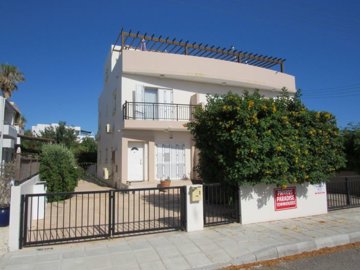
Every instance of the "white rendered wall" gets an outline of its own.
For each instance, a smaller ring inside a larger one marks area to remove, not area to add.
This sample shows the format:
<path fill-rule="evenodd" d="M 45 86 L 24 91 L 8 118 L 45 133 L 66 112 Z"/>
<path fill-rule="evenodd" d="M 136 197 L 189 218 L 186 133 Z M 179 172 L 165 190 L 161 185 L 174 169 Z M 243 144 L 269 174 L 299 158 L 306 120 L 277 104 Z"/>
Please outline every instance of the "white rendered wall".
<path fill-rule="evenodd" d="M 105 64 L 104 71 L 104 84 L 103 89 L 98 101 L 98 130 L 97 134 L 98 146 L 97 176 L 103 178 L 104 167 L 111 173 L 114 173 L 113 178 L 116 179 L 120 178 L 121 154 L 121 135 L 120 126 L 122 119 L 121 84 L 121 58 L 119 58 L 119 53 L 110 51 Z M 115 151 L 115 162 L 118 166 L 118 172 L 113 167 L 112 169 L 111 158 L 112 151 Z M 110 124 L 110 132 L 106 132 L 106 125 Z"/>
<path fill-rule="evenodd" d="M 212 95 L 217 94 L 225 94 L 230 91 L 237 94 L 242 95 L 244 92 L 244 90 L 250 90 L 244 88 L 232 86 L 228 86 L 217 84 L 213 84 L 197 82 L 186 81 L 171 79 L 152 77 L 140 75 L 132 75 L 124 74 L 122 80 L 122 89 L 121 98 L 123 102 L 127 101 L 132 103 L 134 100 L 134 92 L 136 88 L 136 85 L 142 85 L 146 87 L 165 88 L 169 89 L 173 89 L 174 103 L 183 104 L 190 104 L 190 100 L 193 95 L 197 93 L 200 97 L 201 101 L 206 101 L 206 95 L 208 94 Z M 278 95 L 282 92 L 263 90 L 259 90 L 261 95 L 263 95 L 266 97 L 273 97 Z"/>
<path fill-rule="evenodd" d="M 17 186 L 12 186 L 11 189 L 10 215 L 9 234 L 9 238 L 8 245 L 10 251 L 14 251 L 19 249 L 20 225 L 21 200 L 21 195 L 26 194 L 45 193 L 45 185 L 38 182 L 40 181 L 39 175 L 37 175 L 23 183 Z M 44 212 L 44 205 L 43 196 L 39 204 L 39 219 L 43 218 Z M 34 217 L 34 210 L 32 218 L 37 218 L 37 211 Z M 36 201 L 37 204 L 37 199 L 33 199 Z"/>
<path fill-rule="evenodd" d="M 320 188 L 315 185 L 308 184 L 296 185 L 297 201 L 297 208 L 278 211 L 275 211 L 274 198 L 274 193 L 275 185 L 268 185 L 260 184 L 253 187 L 252 186 L 240 187 L 240 198 L 241 220 L 241 224 L 247 224 L 266 221 L 279 220 L 300 217 L 323 214 L 327 213 L 327 203 L 326 186 L 325 184 Z"/>

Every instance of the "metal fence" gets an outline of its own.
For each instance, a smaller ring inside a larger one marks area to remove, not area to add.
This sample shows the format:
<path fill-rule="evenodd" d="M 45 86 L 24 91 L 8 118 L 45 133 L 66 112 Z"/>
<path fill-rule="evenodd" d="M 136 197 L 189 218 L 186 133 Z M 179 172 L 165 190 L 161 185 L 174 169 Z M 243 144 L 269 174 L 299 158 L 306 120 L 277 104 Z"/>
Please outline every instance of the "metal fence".
<path fill-rule="evenodd" d="M 158 231 L 183 229 L 186 223 L 186 192 L 185 187 L 170 187 L 162 189 L 153 188 L 147 189 L 92 191 L 93 192 L 75 192 L 40 194 L 28 194 L 22 196 L 21 234 L 20 246 L 31 246 L 73 241 L 110 237 L 116 235 L 128 235 Z"/>
<path fill-rule="evenodd" d="M 327 184 L 327 195 L 328 209 L 331 210 L 345 208 L 356 207 L 360 206 L 360 176 L 349 176 L 347 177 L 336 177 L 332 179 Z"/>
<path fill-rule="evenodd" d="M 240 221 L 239 204 L 239 195 L 238 188 L 226 186 L 219 184 L 203 184 L 204 194 L 204 225 L 208 226 L 224 224 Z"/>
<path fill-rule="evenodd" d="M 192 115 L 195 111 L 196 105 L 183 104 L 161 103 L 134 102 L 133 102 L 125 102 L 123 106 L 123 115 L 124 119 L 147 120 L 160 120 L 183 121 L 188 121 L 192 119 Z"/>

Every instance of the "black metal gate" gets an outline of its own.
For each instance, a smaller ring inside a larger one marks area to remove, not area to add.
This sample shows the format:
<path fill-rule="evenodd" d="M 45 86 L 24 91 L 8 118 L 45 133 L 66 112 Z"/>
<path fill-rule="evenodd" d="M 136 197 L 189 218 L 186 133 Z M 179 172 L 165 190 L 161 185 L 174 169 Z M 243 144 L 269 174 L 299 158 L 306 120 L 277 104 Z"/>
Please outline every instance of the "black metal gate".
<path fill-rule="evenodd" d="M 334 178 L 326 184 L 327 190 L 327 197 L 328 209 L 331 210 L 346 208 L 356 207 L 360 207 L 360 176 L 349 176 L 347 177 L 336 177 Z"/>
<path fill-rule="evenodd" d="M 54 193 L 42 194 L 28 194 L 22 196 L 21 207 L 20 247 L 42 245 L 65 242 L 70 242 L 100 238 L 106 238 L 118 235 L 127 235 L 158 231 L 183 229 L 186 225 L 186 187 L 170 187 L 161 189 L 156 188 L 113 190 L 85 192 Z"/>
<path fill-rule="evenodd" d="M 207 226 L 218 225 L 230 223 L 235 222 L 239 222 L 240 218 L 239 207 L 239 195 L 238 188 L 231 187 L 218 184 L 203 184 L 204 196 L 204 225 Z"/>

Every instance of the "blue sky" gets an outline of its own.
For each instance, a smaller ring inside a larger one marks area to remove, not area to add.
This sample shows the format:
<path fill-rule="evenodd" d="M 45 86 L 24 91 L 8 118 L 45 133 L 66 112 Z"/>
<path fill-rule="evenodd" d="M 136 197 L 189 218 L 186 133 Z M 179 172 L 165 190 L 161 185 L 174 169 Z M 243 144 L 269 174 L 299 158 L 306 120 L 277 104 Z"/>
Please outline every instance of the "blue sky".
<path fill-rule="evenodd" d="M 229 48 L 233 45 L 237 49 L 267 55 L 286 58 L 285 72 L 296 76 L 297 87 L 302 89 L 304 102 L 311 109 L 329 111 L 336 115 L 340 128 L 351 122 L 360 122 L 360 15 L 360 1 L 306 0 L 251 0 L 154 0 L 150 1 L 138 0 L 31 0 L 0 1 L 1 32 L 0 37 L 0 63 L 16 64 L 28 79 L 19 86 L 19 91 L 15 92 L 12 99 L 17 103 L 27 120 L 27 129 L 37 123 L 46 123 L 62 121 L 96 132 L 97 128 L 97 101 L 102 87 L 104 62 L 110 46 L 115 40 L 121 28 L 183 39 L 193 42 L 202 42 Z"/>

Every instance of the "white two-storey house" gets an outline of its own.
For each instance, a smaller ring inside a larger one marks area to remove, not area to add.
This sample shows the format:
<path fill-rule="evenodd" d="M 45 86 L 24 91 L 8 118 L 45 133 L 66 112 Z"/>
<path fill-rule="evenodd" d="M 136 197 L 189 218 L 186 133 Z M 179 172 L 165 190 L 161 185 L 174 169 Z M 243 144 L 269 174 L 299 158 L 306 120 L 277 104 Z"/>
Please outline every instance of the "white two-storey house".
<path fill-rule="evenodd" d="M 136 182 L 156 184 L 163 179 L 170 179 L 174 181 L 194 179 L 197 156 L 191 134 L 184 125 L 191 119 L 194 107 L 206 103 L 206 94 L 224 94 L 230 91 L 241 94 L 245 91 L 259 90 L 262 95 L 269 97 L 278 96 L 284 86 L 291 93 L 296 93 L 295 78 L 283 72 L 284 59 L 270 57 L 246 53 L 232 49 L 224 49 L 195 43 L 179 42 L 174 39 L 156 37 L 121 31 L 117 43 L 112 46 L 105 65 L 104 87 L 99 98 L 98 155 L 97 175 L 112 182 L 113 186 L 120 187 L 132 185 Z"/>

